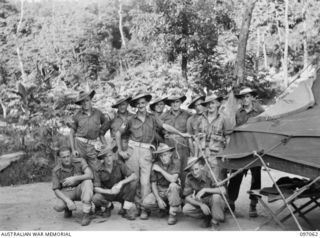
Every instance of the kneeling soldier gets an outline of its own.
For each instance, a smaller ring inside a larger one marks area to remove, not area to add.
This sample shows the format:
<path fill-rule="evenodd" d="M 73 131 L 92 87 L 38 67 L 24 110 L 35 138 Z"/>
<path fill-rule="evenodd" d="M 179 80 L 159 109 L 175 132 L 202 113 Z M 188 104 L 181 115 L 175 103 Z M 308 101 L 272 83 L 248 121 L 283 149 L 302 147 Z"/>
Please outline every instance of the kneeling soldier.
<path fill-rule="evenodd" d="M 112 201 L 117 201 L 123 204 L 123 208 L 125 211 L 123 215 L 126 218 L 130 220 L 135 220 L 135 210 L 134 199 L 136 192 L 136 181 L 137 177 L 121 160 L 117 160 L 116 154 L 117 147 L 110 148 L 105 148 L 99 153 L 98 158 L 103 160 L 103 162 L 94 175 L 94 191 L 95 193 L 92 200 L 98 210 L 102 207 L 106 207 L 102 217 L 109 217 L 113 208 Z"/>
<path fill-rule="evenodd" d="M 58 203 L 54 207 L 55 210 L 59 212 L 64 211 L 64 217 L 68 218 L 72 216 L 72 211 L 77 209 L 74 201 L 82 201 L 83 205 L 83 216 L 82 220 L 81 225 L 85 226 L 90 223 L 90 218 L 89 214 L 91 207 L 91 203 L 93 192 L 93 183 L 92 185 L 93 174 L 85 160 L 80 158 L 73 158 L 71 154 L 71 148 L 67 147 L 64 147 L 59 150 L 58 158 L 59 156 L 59 162 L 57 166 L 53 169 L 52 179 L 53 185 L 53 189 L 58 199 Z"/>
<path fill-rule="evenodd" d="M 169 213 L 168 224 L 172 225 L 176 224 L 177 220 L 176 216 L 180 205 L 181 204 L 179 179 L 180 165 L 180 160 L 172 158 L 174 148 L 162 143 L 159 144 L 158 150 L 153 153 L 159 155 L 160 161 L 155 162 L 152 167 L 152 170 L 150 179 L 151 183 L 152 193 L 148 194 L 143 201 L 143 210 L 140 219 L 148 219 L 148 215 L 149 209 L 155 209 L 160 208 L 160 211 L 165 211 L 169 207 Z"/>
<path fill-rule="evenodd" d="M 225 187 L 219 187 L 221 188 L 216 187 L 211 175 L 203 163 L 205 162 L 203 157 L 190 157 L 187 166 L 185 170 L 191 169 L 191 172 L 187 174 L 186 179 L 185 187 L 183 193 L 186 203 L 183 208 L 183 213 L 188 216 L 199 218 L 204 217 L 204 222 L 203 227 L 208 227 L 213 226 L 213 229 L 217 229 L 219 222 L 224 222 L 225 217 L 224 212 L 225 203 L 221 195 L 221 190 L 225 195 Z"/>

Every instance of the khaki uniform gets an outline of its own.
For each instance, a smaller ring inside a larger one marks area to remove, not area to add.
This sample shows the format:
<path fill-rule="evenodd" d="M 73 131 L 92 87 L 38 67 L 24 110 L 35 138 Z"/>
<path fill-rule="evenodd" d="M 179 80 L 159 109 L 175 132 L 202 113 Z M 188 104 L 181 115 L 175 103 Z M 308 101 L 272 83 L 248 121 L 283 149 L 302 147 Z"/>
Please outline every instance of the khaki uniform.
<path fill-rule="evenodd" d="M 82 201 L 83 207 L 83 213 L 89 213 L 91 208 L 91 202 L 93 194 L 93 187 L 92 180 L 85 180 L 79 183 L 78 185 L 69 187 L 65 187 L 62 185 L 64 180 L 69 177 L 80 175 L 83 175 L 85 170 L 89 167 L 85 160 L 80 158 L 73 158 L 72 161 L 71 167 L 69 168 L 64 167 L 60 162 L 52 171 L 52 189 L 54 190 L 58 189 L 73 201 Z M 58 198 L 55 208 L 58 211 L 62 211 L 67 208 L 66 203 L 62 200 Z"/>
<path fill-rule="evenodd" d="M 215 187 L 215 183 L 212 178 L 208 171 L 204 170 L 202 172 L 201 178 L 199 179 L 194 178 L 192 174 L 190 173 L 187 174 L 185 186 L 183 193 L 186 197 L 193 194 L 197 194 L 202 188 L 211 188 Z M 218 221 L 224 221 L 225 217 L 224 214 L 225 202 L 220 194 L 206 194 L 201 198 L 201 202 L 206 204 L 210 209 L 212 218 Z M 183 212 L 185 215 L 190 216 L 195 218 L 199 218 L 204 217 L 202 210 L 198 207 L 186 202 L 183 208 Z"/>
<path fill-rule="evenodd" d="M 184 167 L 185 168 L 187 163 L 187 159 L 190 155 L 190 150 L 187 138 L 184 138 L 179 135 L 175 135 L 169 134 L 165 136 L 165 143 L 170 146 L 175 148 L 174 159 L 179 159 L 181 162 L 181 166 L 180 173 L 181 177 L 182 187 L 184 186 L 185 177 L 186 175 L 184 171 Z M 178 115 L 175 115 L 172 110 L 169 110 L 162 115 L 161 119 L 164 123 L 172 126 L 176 129 L 183 133 L 187 133 L 187 122 L 189 118 L 192 114 L 184 110 L 180 109 Z"/>
<path fill-rule="evenodd" d="M 170 183 L 160 172 L 152 171 L 150 179 L 151 183 L 156 183 L 159 195 L 169 206 L 169 211 L 171 215 L 176 215 L 177 209 L 181 204 L 180 192 L 181 188 L 178 183 Z M 171 175 L 178 174 L 180 173 L 180 160 L 173 160 L 168 167 L 164 167 L 161 161 L 157 162 L 156 163 L 168 173 Z M 143 207 L 146 209 L 157 209 L 158 207 L 156 198 L 153 192 L 146 196 L 146 197 L 143 201 Z"/>

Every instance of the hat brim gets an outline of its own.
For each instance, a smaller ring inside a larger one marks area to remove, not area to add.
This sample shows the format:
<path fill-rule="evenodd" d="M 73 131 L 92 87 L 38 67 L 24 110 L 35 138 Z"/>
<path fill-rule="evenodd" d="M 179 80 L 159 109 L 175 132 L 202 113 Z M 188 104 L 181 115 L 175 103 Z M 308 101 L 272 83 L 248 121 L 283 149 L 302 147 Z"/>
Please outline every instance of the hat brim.
<path fill-rule="evenodd" d="M 183 103 L 186 99 L 187 98 L 184 94 L 183 96 L 175 98 L 170 99 L 168 98 L 165 100 L 164 101 L 166 105 L 171 106 L 172 103 L 177 100 L 181 100 L 181 103 Z"/>
<path fill-rule="evenodd" d="M 111 106 L 113 108 L 118 108 L 118 106 L 124 102 L 128 102 L 128 105 L 131 99 L 131 97 L 126 97 L 128 98 L 125 98 L 121 100 L 120 100 Z"/>
<path fill-rule="evenodd" d="M 257 96 L 257 92 L 255 91 L 250 91 L 252 92 L 248 92 L 240 94 L 237 94 L 233 95 L 237 98 L 240 98 L 248 94 L 250 94 L 254 96 Z"/>
<path fill-rule="evenodd" d="M 204 161 L 204 158 L 205 157 L 201 156 L 199 157 L 191 163 L 185 167 L 184 171 L 186 171 L 190 169 L 194 164 L 203 159 Z"/>
<path fill-rule="evenodd" d="M 205 96 L 203 95 L 201 96 L 200 96 L 196 98 L 189 104 L 188 108 L 190 109 L 194 109 L 195 107 L 194 103 L 195 104 L 198 100 L 204 100 L 205 98 Z"/>
<path fill-rule="evenodd" d="M 144 95 L 142 95 L 138 97 L 133 98 L 130 103 L 131 108 L 132 107 L 136 107 L 137 101 L 142 98 L 144 98 L 148 101 L 146 102 L 150 102 L 152 98 L 152 95 L 148 94 Z"/>
<path fill-rule="evenodd" d="M 165 98 L 162 98 L 153 102 L 151 102 L 149 106 L 151 111 L 155 111 L 155 108 L 156 104 L 163 101 L 165 104 L 165 99 L 166 101 L 167 97 L 163 97 Z"/>
<path fill-rule="evenodd" d="M 170 151 L 174 151 L 176 149 L 174 147 L 171 147 L 161 150 L 154 151 L 153 154 L 159 154 Z"/>
<path fill-rule="evenodd" d="M 75 104 L 80 105 L 83 100 L 89 96 L 91 100 L 93 98 L 96 93 L 95 90 L 92 90 L 89 94 L 82 96 L 84 97 L 78 98 L 75 102 Z"/>
<path fill-rule="evenodd" d="M 103 159 L 103 156 L 110 152 L 110 151 L 114 153 L 116 153 L 118 149 L 118 148 L 119 147 L 115 146 L 111 148 L 110 148 L 100 151 L 98 155 L 97 154 L 97 158 L 100 160 Z"/>
<path fill-rule="evenodd" d="M 217 101 L 221 103 L 221 102 L 223 99 L 223 97 L 221 96 L 218 97 L 214 99 L 211 99 L 203 102 L 203 103 L 200 104 L 205 105 L 206 105 L 213 101 Z"/>

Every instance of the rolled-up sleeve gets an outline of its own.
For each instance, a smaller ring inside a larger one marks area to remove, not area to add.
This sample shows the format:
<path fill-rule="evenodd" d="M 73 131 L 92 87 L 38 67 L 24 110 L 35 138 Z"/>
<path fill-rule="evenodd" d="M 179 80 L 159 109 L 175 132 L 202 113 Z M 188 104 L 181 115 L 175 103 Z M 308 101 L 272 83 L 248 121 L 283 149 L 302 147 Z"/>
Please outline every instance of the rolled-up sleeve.
<path fill-rule="evenodd" d="M 52 173 L 52 189 L 54 190 L 63 188 L 62 187 L 58 177 L 56 173 L 56 170 L 53 170 Z"/>
<path fill-rule="evenodd" d="M 99 136 L 100 135 L 104 136 L 106 132 L 110 129 L 111 125 L 111 121 L 109 117 L 106 117 L 101 111 L 100 113 L 100 117 L 101 127 L 99 132 Z"/>
<path fill-rule="evenodd" d="M 191 187 L 191 183 L 188 177 L 187 177 L 185 182 L 185 186 L 183 192 L 183 196 L 185 196 L 185 197 L 191 194 L 192 194 L 193 190 L 192 185 Z"/>
<path fill-rule="evenodd" d="M 66 123 L 68 127 L 76 131 L 78 127 L 78 116 L 77 114 L 73 116 L 72 116 L 67 123 Z"/>
<path fill-rule="evenodd" d="M 159 128 L 163 128 L 163 124 L 164 124 L 162 120 L 158 117 L 153 116 L 153 121 L 154 119 L 155 125 Z"/>
<path fill-rule="evenodd" d="M 93 186 L 96 187 L 101 187 L 100 173 L 97 171 L 95 173 L 94 171 L 94 175 Z"/>

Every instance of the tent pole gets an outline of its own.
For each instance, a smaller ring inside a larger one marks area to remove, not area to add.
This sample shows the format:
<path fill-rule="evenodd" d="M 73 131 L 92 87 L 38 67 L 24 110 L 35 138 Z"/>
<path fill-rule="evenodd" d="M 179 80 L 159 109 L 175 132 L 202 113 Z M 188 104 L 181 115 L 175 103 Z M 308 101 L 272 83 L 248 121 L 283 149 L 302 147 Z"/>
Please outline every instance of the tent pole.
<path fill-rule="evenodd" d="M 300 224 L 295 216 L 293 212 L 287 203 L 286 199 L 278 186 L 274 180 L 271 174 L 268 169 L 269 169 L 264 161 L 260 155 L 255 151 L 253 153 L 254 156 L 258 157 L 265 168 L 268 174 L 275 186 L 286 206 L 293 218 L 297 226 L 300 231 L 304 231 L 303 230 Z"/>

